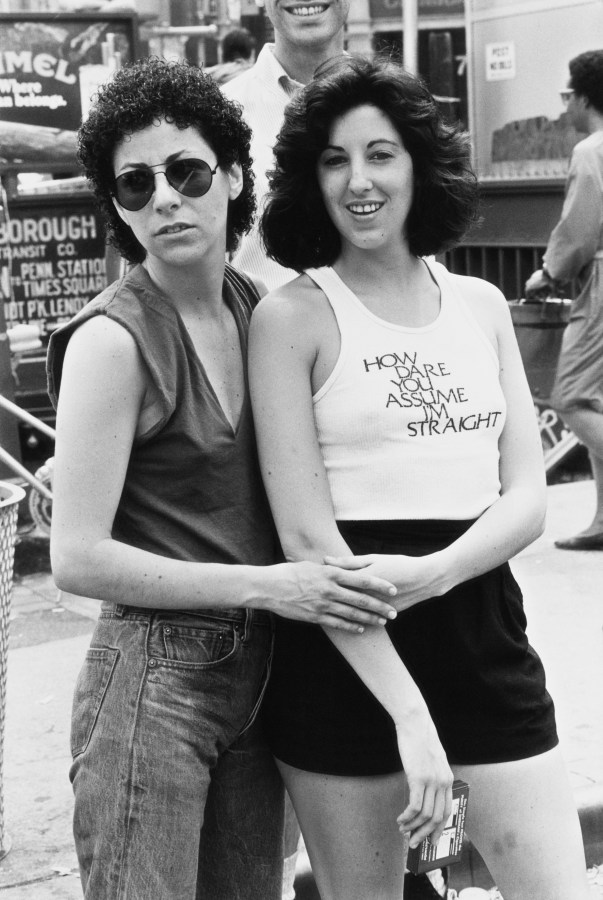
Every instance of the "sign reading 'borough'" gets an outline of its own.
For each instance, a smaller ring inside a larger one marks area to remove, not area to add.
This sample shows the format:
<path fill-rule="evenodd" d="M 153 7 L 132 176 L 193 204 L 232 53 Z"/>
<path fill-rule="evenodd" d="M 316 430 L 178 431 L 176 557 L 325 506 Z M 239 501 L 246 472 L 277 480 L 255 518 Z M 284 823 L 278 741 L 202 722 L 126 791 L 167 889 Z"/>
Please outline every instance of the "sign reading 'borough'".
<path fill-rule="evenodd" d="M 97 217 L 91 212 L 89 200 L 77 198 L 68 198 L 41 205 L 39 199 L 36 204 L 20 203 L 12 209 L 10 221 L 0 224 L 0 293 L 3 299 L 5 317 L 8 325 L 37 322 L 44 337 L 61 323 L 68 320 L 106 286 L 104 237 L 98 226 Z"/>

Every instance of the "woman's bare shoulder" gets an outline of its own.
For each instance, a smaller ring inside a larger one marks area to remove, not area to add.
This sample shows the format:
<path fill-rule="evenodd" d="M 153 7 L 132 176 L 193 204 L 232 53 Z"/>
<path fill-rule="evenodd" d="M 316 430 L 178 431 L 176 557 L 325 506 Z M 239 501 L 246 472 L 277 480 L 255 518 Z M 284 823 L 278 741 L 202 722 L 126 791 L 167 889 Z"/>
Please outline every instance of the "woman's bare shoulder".
<path fill-rule="evenodd" d="M 449 273 L 450 278 L 465 302 L 474 319 L 493 345 L 498 354 L 502 340 L 508 339 L 513 329 L 508 303 L 502 292 L 494 285 L 486 280 L 471 276 L 465 276 Z"/>
<path fill-rule="evenodd" d="M 72 334 L 66 349 L 63 374 L 73 379 L 107 387 L 112 385 L 128 392 L 141 392 L 147 380 L 145 367 L 135 339 L 123 325 L 104 315 L 98 315 L 84 321 Z"/>
<path fill-rule="evenodd" d="M 75 330 L 70 338 L 68 347 L 89 349 L 96 356 L 106 351 L 115 355 L 138 353 L 135 340 L 125 326 L 107 316 L 98 314 L 87 319 Z"/>
<path fill-rule="evenodd" d="M 503 293 L 493 284 L 481 278 L 470 276 L 448 273 L 448 277 L 453 280 L 458 289 L 469 302 L 475 301 L 492 304 L 506 302 Z"/>
<path fill-rule="evenodd" d="M 258 324 L 263 323 L 274 325 L 294 325 L 299 328 L 317 322 L 328 310 L 328 304 L 323 293 L 307 274 L 302 274 L 293 280 L 269 292 L 260 302 L 254 311 L 252 319 Z"/>
<path fill-rule="evenodd" d="M 322 292 L 311 278 L 306 274 L 302 274 L 281 286 L 268 292 L 259 303 L 257 309 L 273 310 L 277 311 L 282 308 L 307 308 L 308 304 L 320 302 Z"/>
<path fill-rule="evenodd" d="M 481 321 L 487 321 L 493 323 L 499 323 L 509 318 L 509 305 L 503 293 L 493 284 L 483 279 L 471 276 L 464 276 L 450 273 L 450 277 L 475 316 Z"/>

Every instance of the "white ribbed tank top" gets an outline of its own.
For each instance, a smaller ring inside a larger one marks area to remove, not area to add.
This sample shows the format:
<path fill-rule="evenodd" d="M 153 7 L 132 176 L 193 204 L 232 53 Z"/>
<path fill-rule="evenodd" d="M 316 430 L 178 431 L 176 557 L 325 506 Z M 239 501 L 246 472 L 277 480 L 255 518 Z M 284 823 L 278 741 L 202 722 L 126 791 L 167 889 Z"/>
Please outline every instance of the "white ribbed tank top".
<path fill-rule="evenodd" d="M 444 266 L 430 261 L 429 268 L 441 291 L 441 306 L 437 319 L 425 327 L 411 328 L 389 323 L 370 312 L 330 267 L 306 271 L 328 298 L 340 329 L 340 353 L 331 375 L 313 398 L 317 434 L 324 459 L 337 520 L 412 519 L 475 519 L 498 498 L 500 490 L 498 440 L 505 421 L 506 403 L 499 381 L 499 363 L 494 349 Z"/>

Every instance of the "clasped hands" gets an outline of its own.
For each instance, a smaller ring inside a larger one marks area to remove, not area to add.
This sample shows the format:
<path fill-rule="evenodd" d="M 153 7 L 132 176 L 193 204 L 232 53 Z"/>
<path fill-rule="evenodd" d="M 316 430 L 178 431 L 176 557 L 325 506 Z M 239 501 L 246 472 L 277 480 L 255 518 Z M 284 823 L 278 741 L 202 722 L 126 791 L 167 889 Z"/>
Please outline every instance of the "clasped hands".
<path fill-rule="evenodd" d="M 389 602 L 399 612 L 409 608 L 421 601 L 442 595 L 454 586 L 447 571 L 440 554 L 436 552 L 425 556 L 413 557 L 400 554 L 370 554 L 354 556 L 325 557 L 325 564 L 349 570 L 363 570 L 367 576 L 373 576 L 395 585 L 396 594 Z"/>
<path fill-rule="evenodd" d="M 384 625 L 402 611 L 423 600 L 443 594 L 453 586 L 440 554 L 436 552 L 422 557 L 414 557 L 397 554 L 371 554 L 355 556 L 325 557 L 324 564 L 309 561 L 283 564 L 270 567 L 277 580 L 266 605 L 279 615 L 292 619 L 351 632 L 362 633 L 367 626 Z"/>

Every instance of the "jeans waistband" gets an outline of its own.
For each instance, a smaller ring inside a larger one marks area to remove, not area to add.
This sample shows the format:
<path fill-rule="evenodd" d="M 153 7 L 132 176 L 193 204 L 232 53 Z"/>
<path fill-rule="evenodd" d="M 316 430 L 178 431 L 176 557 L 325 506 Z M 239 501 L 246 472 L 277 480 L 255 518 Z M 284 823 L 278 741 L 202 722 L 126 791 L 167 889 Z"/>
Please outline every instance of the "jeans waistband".
<path fill-rule="evenodd" d="M 245 625 L 245 632 L 253 625 L 272 625 L 272 617 L 269 612 L 253 609 L 207 608 L 191 610 L 185 610 L 162 608 L 162 609 L 138 607 L 122 604 L 102 603 L 101 608 L 101 614 L 126 619 L 148 619 L 152 617 L 185 617 L 191 619 L 196 617 L 213 619 L 220 621 Z"/>

